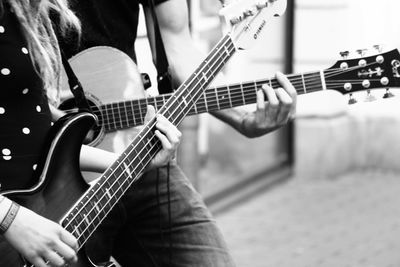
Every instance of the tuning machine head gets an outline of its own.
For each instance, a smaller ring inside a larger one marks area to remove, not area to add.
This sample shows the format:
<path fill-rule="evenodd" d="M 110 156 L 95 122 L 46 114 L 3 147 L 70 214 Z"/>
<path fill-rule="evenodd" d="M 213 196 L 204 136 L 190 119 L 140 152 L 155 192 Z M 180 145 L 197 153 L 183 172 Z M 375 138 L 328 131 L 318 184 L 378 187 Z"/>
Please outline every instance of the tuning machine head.
<path fill-rule="evenodd" d="M 388 89 L 390 88 L 386 88 L 386 91 L 384 95 L 383 96 L 384 100 L 386 98 L 390 98 L 396 96 Z"/>
<path fill-rule="evenodd" d="M 349 97 L 348 104 L 352 105 L 353 104 L 357 103 L 357 101 L 353 96 L 353 94 L 349 94 Z"/>
<path fill-rule="evenodd" d="M 256 8 L 259 10 L 264 8 L 267 7 L 268 7 L 269 2 L 267 1 L 262 1 L 256 4 Z"/>
<path fill-rule="evenodd" d="M 369 49 L 364 49 L 366 48 L 362 49 L 357 49 L 356 51 L 362 58 L 368 50 Z"/>
<path fill-rule="evenodd" d="M 341 53 L 340 51 L 340 55 L 343 59 L 347 59 L 347 58 L 349 55 L 349 51 L 342 51 Z"/>
<path fill-rule="evenodd" d="M 380 54 L 382 52 L 383 48 L 383 46 L 379 44 L 375 45 L 373 45 L 374 50 L 375 48 Z"/>

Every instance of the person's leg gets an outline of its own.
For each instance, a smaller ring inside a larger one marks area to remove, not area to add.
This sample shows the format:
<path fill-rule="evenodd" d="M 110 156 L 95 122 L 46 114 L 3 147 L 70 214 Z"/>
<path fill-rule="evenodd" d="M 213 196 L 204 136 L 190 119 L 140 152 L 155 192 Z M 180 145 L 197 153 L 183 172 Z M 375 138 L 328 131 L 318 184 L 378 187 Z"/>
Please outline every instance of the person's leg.
<path fill-rule="evenodd" d="M 113 255 L 123 267 L 138 266 L 216 266 L 221 267 L 234 265 L 222 236 L 215 222 L 200 196 L 176 164 L 171 164 L 169 170 L 170 183 L 168 195 L 168 171 L 167 167 L 159 169 L 158 176 L 156 170 L 146 173 L 127 193 L 123 199 L 123 205 L 126 210 L 127 222 L 119 233 L 114 243 Z"/>

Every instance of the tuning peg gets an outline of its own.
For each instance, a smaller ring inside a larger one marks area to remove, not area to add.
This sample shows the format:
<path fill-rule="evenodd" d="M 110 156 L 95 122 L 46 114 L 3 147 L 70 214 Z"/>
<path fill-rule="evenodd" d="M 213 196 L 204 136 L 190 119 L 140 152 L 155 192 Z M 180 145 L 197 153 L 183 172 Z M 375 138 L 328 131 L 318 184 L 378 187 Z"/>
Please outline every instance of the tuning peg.
<path fill-rule="evenodd" d="M 256 8 L 259 10 L 264 9 L 262 8 L 268 7 L 268 1 L 264 2 L 260 2 L 256 4 Z"/>
<path fill-rule="evenodd" d="M 367 49 L 357 49 L 356 51 L 362 58 L 364 56 L 367 51 Z"/>
<path fill-rule="evenodd" d="M 230 20 L 231 25 L 234 25 L 242 21 L 243 19 L 243 17 L 242 16 L 238 16 L 236 17 L 232 17 Z"/>
<path fill-rule="evenodd" d="M 349 94 L 349 97 L 348 104 L 353 104 L 357 103 L 357 100 L 351 95 L 353 94 Z"/>
<path fill-rule="evenodd" d="M 342 51 L 341 53 L 340 51 L 340 55 L 343 59 L 347 59 L 347 58 L 349 54 L 349 51 Z"/>
<path fill-rule="evenodd" d="M 376 97 L 371 94 L 370 90 L 367 90 L 367 95 L 364 101 L 367 102 L 372 102 L 376 100 Z"/>
<path fill-rule="evenodd" d="M 375 48 L 380 54 L 382 51 L 382 45 L 373 45 L 374 50 Z"/>
<path fill-rule="evenodd" d="M 388 87 L 386 90 L 386 92 L 383 97 L 384 98 L 390 98 L 395 96 L 389 89 Z"/>
<path fill-rule="evenodd" d="M 253 10 L 249 9 L 247 11 L 246 9 L 243 13 L 243 15 L 246 19 L 246 17 L 252 16 L 256 13 L 253 12 Z"/>

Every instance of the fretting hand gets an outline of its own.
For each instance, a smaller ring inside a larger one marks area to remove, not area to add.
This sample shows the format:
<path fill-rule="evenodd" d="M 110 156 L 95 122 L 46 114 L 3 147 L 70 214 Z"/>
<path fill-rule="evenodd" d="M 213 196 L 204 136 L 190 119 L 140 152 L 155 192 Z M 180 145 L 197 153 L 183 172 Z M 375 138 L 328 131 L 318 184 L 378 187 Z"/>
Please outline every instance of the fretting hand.
<path fill-rule="evenodd" d="M 160 167 L 166 165 L 170 160 L 174 158 L 177 149 L 182 135 L 180 131 L 170 122 L 162 115 L 156 115 L 156 121 L 157 119 L 155 134 L 162 144 L 162 148 L 151 161 L 148 167 L 148 169 Z M 155 110 L 153 106 L 148 106 L 146 115 L 145 120 L 146 124 L 151 118 L 155 116 Z"/>
<path fill-rule="evenodd" d="M 241 125 L 240 130 L 246 137 L 256 137 L 261 136 L 278 128 L 286 124 L 289 120 L 294 118 L 297 94 L 295 89 L 289 80 L 283 74 L 278 72 L 275 76 L 282 87 L 275 89 L 275 90 L 266 84 L 257 93 L 257 111 L 245 113 Z M 267 101 L 265 101 L 265 96 L 267 97 Z"/>

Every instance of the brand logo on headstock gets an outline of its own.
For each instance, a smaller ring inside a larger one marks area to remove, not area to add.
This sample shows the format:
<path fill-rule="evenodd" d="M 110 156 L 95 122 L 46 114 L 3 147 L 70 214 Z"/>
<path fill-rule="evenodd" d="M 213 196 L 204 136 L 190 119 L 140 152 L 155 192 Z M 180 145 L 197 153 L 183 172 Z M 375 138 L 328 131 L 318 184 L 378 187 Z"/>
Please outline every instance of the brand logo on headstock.
<path fill-rule="evenodd" d="M 259 38 L 258 37 L 262 30 L 266 24 L 266 20 L 263 20 L 261 24 L 258 28 L 256 32 L 253 37 L 254 37 L 255 40 Z"/>
<path fill-rule="evenodd" d="M 358 76 L 362 78 L 370 78 L 374 76 L 381 77 L 384 71 L 382 68 L 378 67 L 376 67 L 375 70 L 370 69 L 366 70 L 362 70 L 358 72 Z"/>
<path fill-rule="evenodd" d="M 392 70 L 394 77 L 399 78 L 400 76 L 399 71 L 400 65 L 400 61 L 398 60 L 393 60 L 392 63 Z"/>

